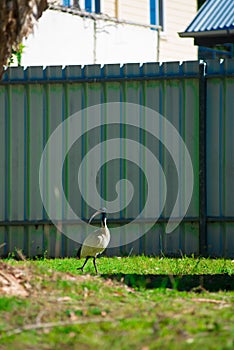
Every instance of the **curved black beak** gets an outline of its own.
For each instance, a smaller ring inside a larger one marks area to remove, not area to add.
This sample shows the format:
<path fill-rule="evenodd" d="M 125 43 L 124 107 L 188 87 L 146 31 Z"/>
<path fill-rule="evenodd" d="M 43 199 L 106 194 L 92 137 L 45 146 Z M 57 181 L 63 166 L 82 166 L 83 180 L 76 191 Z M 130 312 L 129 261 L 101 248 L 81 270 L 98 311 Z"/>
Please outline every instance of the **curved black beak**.
<path fill-rule="evenodd" d="M 90 218 L 88 223 L 90 223 L 93 219 L 93 218 L 102 213 L 106 213 L 106 208 L 101 208 L 95 212 Z"/>

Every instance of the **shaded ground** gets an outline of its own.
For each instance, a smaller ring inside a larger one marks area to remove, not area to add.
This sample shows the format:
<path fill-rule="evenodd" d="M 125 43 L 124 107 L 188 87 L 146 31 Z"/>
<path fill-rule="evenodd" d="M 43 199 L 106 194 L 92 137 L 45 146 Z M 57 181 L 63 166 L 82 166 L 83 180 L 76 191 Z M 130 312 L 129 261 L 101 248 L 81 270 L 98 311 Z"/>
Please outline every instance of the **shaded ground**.
<path fill-rule="evenodd" d="M 215 292 L 223 290 L 230 291 L 234 291 L 234 276 L 226 274 L 187 275 L 179 276 L 162 274 L 156 275 L 150 274 L 146 275 L 132 274 L 103 274 L 102 277 L 122 282 L 126 284 L 131 287 L 138 288 L 168 288 L 175 289 L 179 291 L 190 291 L 199 292 L 204 291 Z"/>

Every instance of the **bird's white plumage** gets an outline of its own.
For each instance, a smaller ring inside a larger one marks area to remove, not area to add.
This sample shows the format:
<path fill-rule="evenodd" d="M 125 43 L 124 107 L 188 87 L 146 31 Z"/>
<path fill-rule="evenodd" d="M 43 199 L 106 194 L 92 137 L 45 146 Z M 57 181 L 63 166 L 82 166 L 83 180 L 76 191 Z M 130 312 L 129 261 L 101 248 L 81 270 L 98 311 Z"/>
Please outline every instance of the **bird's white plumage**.
<path fill-rule="evenodd" d="M 109 229 L 105 226 L 98 229 L 96 230 L 89 235 L 84 241 L 81 250 L 80 257 L 83 258 L 88 256 L 92 257 L 96 257 L 97 255 L 102 253 L 105 250 L 109 243 L 110 239 L 110 234 Z"/>

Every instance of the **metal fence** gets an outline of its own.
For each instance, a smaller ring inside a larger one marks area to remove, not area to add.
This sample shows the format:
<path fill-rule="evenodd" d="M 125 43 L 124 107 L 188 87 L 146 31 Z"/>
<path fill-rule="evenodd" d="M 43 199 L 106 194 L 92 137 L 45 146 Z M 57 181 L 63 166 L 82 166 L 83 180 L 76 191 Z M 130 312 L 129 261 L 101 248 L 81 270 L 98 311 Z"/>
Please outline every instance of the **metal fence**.
<path fill-rule="evenodd" d="M 169 234 L 164 232 L 177 196 L 179 172 L 183 179 L 187 175 L 182 163 L 177 170 L 169 152 L 159 140 L 155 140 L 142 128 L 138 129 L 119 125 L 108 125 L 108 114 L 104 107 L 100 112 L 101 118 L 106 118 L 106 125 L 86 133 L 85 112 L 83 116 L 82 135 L 68 152 L 63 173 L 63 185 L 68 202 L 80 218 L 87 220 L 94 209 L 87 205 L 79 190 L 77 183 L 77 172 L 82 159 L 94 146 L 104 140 L 118 136 L 122 140 L 123 158 L 109 161 L 96 175 L 92 168 L 92 156 L 87 161 L 88 179 L 83 190 L 88 199 L 92 194 L 89 184 L 94 182 L 103 198 L 112 199 L 116 197 L 116 183 L 122 178 L 132 182 L 135 192 L 131 203 L 121 211 L 108 215 L 109 227 L 115 227 L 130 221 L 140 213 L 147 199 L 147 182 L 144 175 L 150 165 L 146 154 L 139 153 L 140 168 L 123 159 L 126 146 L 126 140 L 130 138 L 142 144 L 155 154 L 163 170 L 167 185 L 166 201 L 158 221 L 152 226 L 153 217 L 150 210 L 129 229 L 148 231 L 141 238 L 126 245 L 128 230 L 124 225 L 119 247 L 107 249 L 106 255 L 144 254 L 149 255 L 166 255 L 197 254 L 230 257 L 234 257 L 234 212 L 232 200 L 234 196 L 234 140 L 233 135 L 234 97 L 234 60 L 216 61 L 211 60 L 204 64 L 194 61 L 181 63 L 173 62 L 160 64 L 154 63 L 98 66 L 100 65 L 57 67 L 45 67 L 11 68 L 6 72 L 0 85 L 0 243 L 7 243 L 0 251 L 1 256 L 5 256 L 17 248 L 22 250 L 26 256 L 40 256 L 46 252 L 47 256 L 74 256 L 77 248 L 78 244 L 63 234 L 53 224 L 42 203 L 39 187 L 39 169 L 42 152 L 53 131 L 64 121 L 76 112 L 83 111 L 88 107 L 113 102 L 125 102 L 148 107 L 164 116 L 176 128 L 186 144 L 193 164 L 194 186 L 191 202 L 183 220 L 173 233 Z M 162 182 L 162 175 L 151 172 L 150 177 L 159 187 Z M 48 159 L 47 178 L 51 176 L 56 159 Z M 58 199 L 54 209 L 55 215 L 65 211 Z M 102 147 L 100 158 L 109 153 L 107 144 Z M 67 225 L 79 231 L 79 225 L 68 220 Z M 141 120 L 142 125 L 148 121 L 142 115 Z M 179 212 L 184 204 L 182 199 L 179 206 Z M 79 233 L 84 239 L 85 230 Z M 155 198 L 155 206 L 161 198 Z M 163 127 L 160 133 L 164 133 Z"/>

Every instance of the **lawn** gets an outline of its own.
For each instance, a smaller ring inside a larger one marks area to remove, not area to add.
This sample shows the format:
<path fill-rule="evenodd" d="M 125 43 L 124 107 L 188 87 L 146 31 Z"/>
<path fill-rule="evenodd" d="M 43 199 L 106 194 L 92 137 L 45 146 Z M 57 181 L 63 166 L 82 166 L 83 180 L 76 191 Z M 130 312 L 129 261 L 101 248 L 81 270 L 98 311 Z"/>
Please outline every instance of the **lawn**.
<path fill-rule="evenodd" d="M 180 259 L 138 257 L 111 258 L 103 257 L 97 260 L 99 275 L 95 276 L 92 261 L 88 261 L 83 274 L 76 268 L 83 263 L 74 259 L 42 259 L 31 261 L 4 260 L 1 264 L 2 278 L 7 271 L 20 282 L 22 292 L 14 293 L 14 285 L 7 295 L 2 291 L 0 278 L 0 350 L 31 349 L 91 349 L 178 349 L 234 349 L 234 261 L 222 259 L 201 259 L 184 257 Z M 15 282 L 8 276 L 9 284 Z"/>

